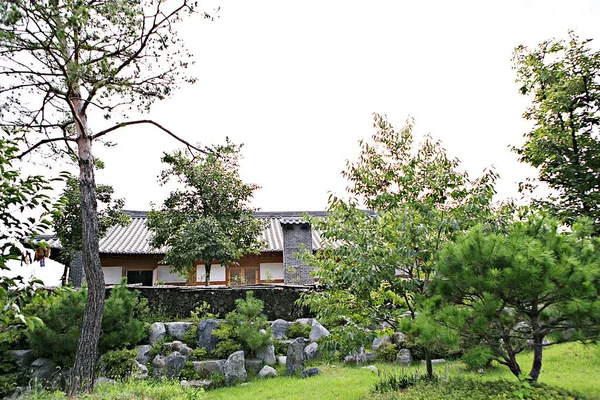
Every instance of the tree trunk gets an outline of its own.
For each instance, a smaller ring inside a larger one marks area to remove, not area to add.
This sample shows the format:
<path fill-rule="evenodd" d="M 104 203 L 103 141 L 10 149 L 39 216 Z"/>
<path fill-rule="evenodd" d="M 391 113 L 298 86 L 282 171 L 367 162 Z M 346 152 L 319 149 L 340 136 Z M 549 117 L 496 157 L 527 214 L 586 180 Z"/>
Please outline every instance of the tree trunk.
<path fill-rule="evenodd" d="M 534 356 L 531 370 L 529 374 L 530 380 L 535 382 L 538 378 L 541 371 L 542 365 L 543 340 L 543 336 L 539 335 L 534 335 L 533 340 L 533 344 Z"/>
<path fill-rule="evenodd" d="M 78 142 L 80 177 L 82 223 L 82 247 L 83 263 L 88 289 L 87 301 L 85 308 L 83 322 L 68 390 L 70 396 L 92 391 L 98 354 L 98 345 L 104 308 L 105 288 L 104 276 L 101 268 L 99 254 L 99 239 L 96 192 L 94 172 L 94 162 L 92 154 L 92 144 L 87 131 L 87 121 L 84 115 L 79 114 L 83 126 L 77 125 L 79 137 Z M 77 104 L 77 110 L 81 106 Z"/>
<path fill-rule="evenodd" d="M 424 350 L 426 365 L 427 379 L 432 380 L 433 378 L 433 368 L 432 364 L 431 353 L 426 347 Z"/>
<path fill-rule="evenodd" d="M 509 353 L 509 359 L 507 363 L 507 365 L 512 373 L 518 378 L 520 379 L 521 371 L 520 367 L 516 359 L 515 355 L 511 353 L 510 355 Z"/>
<path fill-rule="evenodd" d="M 205 286 L 209 286 L 210 284 L 210 283 L 211 263 L 205 263 Z"/>

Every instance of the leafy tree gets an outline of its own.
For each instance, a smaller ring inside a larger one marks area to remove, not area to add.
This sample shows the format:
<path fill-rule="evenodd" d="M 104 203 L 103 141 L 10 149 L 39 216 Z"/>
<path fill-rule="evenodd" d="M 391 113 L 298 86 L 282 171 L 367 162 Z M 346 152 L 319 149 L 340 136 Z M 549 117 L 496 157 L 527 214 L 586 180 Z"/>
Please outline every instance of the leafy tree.
<path fill-rule="evenodd" d="M 170 95 L 179 84 L 194 82 L 184 74 L 191 57 L 175 30 L 176 23 L 196 10 L 196 2 L 187 0 L 109 0 L 95 1 L 67 0 L 14 0 L 0 3 L 0 124 L 8 129 L 21 132 L 27 139 L 28 148 L 21 157 L 47 144 L 53 150 L 64 151 L 78 161 L 82 210 L 83 262 L 88 284 L 88 299 L 69 391 L 70 395 L 92 390 L 104 302 L 104 279 L 99 260 L 97 203 L 92 144 L 108 134 L 126 126 L 151 124 L 193 147 L 152 119 L 128 120 L 127 116 L 134 106 L 141 111 L 147 111 L 154 102 Z M 107 119 L 122 117 L 123 121 L 94 132 L 91 126 L 92 119 L 102 115 Z"/>
<path fill-rule="evenodd" d="M 443 249 L 437 267 L 436 286 L 441 294 L 460 306 L 449 310 L 445 319 L 462 328 L 463 336 L 467 341 L 487 346 L 495 360 L 508 367 L 515 376 L 520 377 L 522 371 L 515 356 L 530 346 L 535 351 L 529 378 L 534 381 L 538 379 L 542 366 L 542 351 L 544 347 L 561 342 L 597 338 L 600 331 L 600 240 L 592 236 L 593 226 L 589 220 L 575 222 L 572 231 L 562 231 L 555 220 L 538 215 L 531 215 L 527 220 L 512 222 L 506 234 L 490 232 L 478 226 L 459 236 L 454 243 L 448 243 Z"/>
<path fill-rule="evenodd" d="M 459 161 L 448 157 L 440 143 L 427 136 L 416 149 L 413 142 L 413 124 L 410 120 L 404 128 L 397 130 L 382 116 L 374 114 L 374 126 L 377 130 L 370 143 L 361 141 L 361 152 L 357 162 L 349 163 L 345 175 L 351 182 L 350 193 L 362 199 L 364 205 L 377 212 L 375 217 L 359 209 L 359 200 L 344 201 L 334 197 L 330 201 L 327 219 L 312 219 L 313 225 L 330 245 L 320 252 L 304 255 L 307 262 L 315 268 L 325 291 L 304 297 L 303 301 L 333 328 L 331 339 L 343 344 L 345 351 L 358 348 L 372 338 L 374 332 L 382 329 L 382 322 L 396 330 L 403 315 L 406 311 L 413 326 L 413 340 L 424 347 L 430 377 L 432 372 L 430 351 L 446 337 L 448 345 L 453 341 L 450 333 L 440 328 L 435 332 L 431 331 L 425 300 L 429 297 L 429 288 L 439 247 L 461 230 L 487 219 L 493 222 L 492 196 L 494 192 L 495 173 L 488 171 L 479 179 L 471 181 L 466 173 L 458 171 Z"/>
<path fill-rule="evenodd" d="M 53 213 L 53 226 L 61 245 L 59 260 L 66 265 L 63 275 L 63 285 L 65 282 L 69 265 L 77 253 L 81 251 L 83 242 L 82 231 L 80 182 L 77 177 L 71 175 L 66 178 L 66 185 Z M 130 219 L 128 215 L 122 212 L 125 200 L 112 198 L 114 191 L 112 186 L 99 184 L 96 188 L 97 201 L 103 205 L 98 211 L 98 235 L 101 239 L 111 227 L 117 225 L 125 225 L 129 223 Z M 75 287 L 81 286 L 81 279 L 73 282 Z M 77 275 L 81 277 L 82 273 Z"/>
<path fill-rule="evenodd" d="M 593 220 L 596 233 L 600 232 L 600 159 L 596 156 L 600 151 L 600 51 L 590 48 L 590 40 L 582 40 L 571 31 L 569 41 L 547 40 L 533 49 L 522 46 L 516 47 L 513 60 L 521 93 L 531 97 L 532 104 L 523 115 L 528 120 L 534 122 L 533 129 L 524 135 L 526 141 L 520 148 L 514 148 L 521 161 L 538 168 L 540 181 L 547 183 L 556 193 L 552 198 L 536 200 L 540 204 L 551 209 L 557 217 L 571 224 L 578 216 L 587 216 Z M 534 187 L 530 182 L 521 186 L 521 190 Z"/>
<path fill-rule="evenodd" d="M 195 269 L 194 262 L 200 260 L 205 266 L 205 285 L 209 286 L 211 267 L 214 260 L 225 266 L 233 263 L 245 254 L 259 252 L 262 242 L 258 239 L 264 224 L 253 216 L 254 209 L 247 205 L 257 185 L 244 183 L 239 176 L 239 159 L 241 147 L 228 142 L 225 146 L 217 146 L 202 157 L 189 158 L 181 151 L 165 155 L 161 160 L 171 166 L 160 174 L 163 184 L 175 176 L 185 188 L 171 192 L 160 210 L 154 210 L 148 214 L 148 227 L 153 232 L 152 245 L 158 248 L 167 246 L 164 263 L 169 264 L 173 270 L 185 276 Z"/>

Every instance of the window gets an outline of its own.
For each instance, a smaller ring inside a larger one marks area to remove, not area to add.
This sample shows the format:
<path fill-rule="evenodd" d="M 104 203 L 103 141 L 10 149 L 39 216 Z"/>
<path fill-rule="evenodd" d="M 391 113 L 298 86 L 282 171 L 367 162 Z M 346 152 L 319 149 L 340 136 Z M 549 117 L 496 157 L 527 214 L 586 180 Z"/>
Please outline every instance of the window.
<path fill-rule="evenodd" d="M 229 285 L 231 286 L 251 284 L 256 284 L 258 279 L 258 267 L 229 267 Z"/>

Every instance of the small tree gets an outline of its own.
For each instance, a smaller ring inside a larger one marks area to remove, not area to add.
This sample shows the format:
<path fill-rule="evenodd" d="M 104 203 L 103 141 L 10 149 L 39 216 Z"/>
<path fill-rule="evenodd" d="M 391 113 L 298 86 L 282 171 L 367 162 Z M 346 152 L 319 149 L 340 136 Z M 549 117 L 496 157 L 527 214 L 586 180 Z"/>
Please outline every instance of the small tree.
<path fill-rule="evenodd" d="M 248 204 L 253 193 L 259 186 L 244 183 L 239 176 L 239 156 L 241 147 L 227 142 L 226 146 L 217 146 L 202 157 L 190 158 L 180 151 L 170 154 L 165 154 L 161 160 L 171 166 L 161 173 L 161 181 L 165 183 L 175 176 L 185 189 L 173 191 L 164 202 L 161 210 L 152 210 L 148 215 L 148 227 L 153 232 L 152 245 L 158 248 L 167 246 L 164 263 L 169 264 L 173 270 L 185 276 L 194 270 L 194 262 L 198 260 L 205 265 L 205 285 L 209 286 L 211 267 L 214 260 L 225 266 L 230 265 L 245 254 L 258 252 L 263 244 L 259 239 L 264 224 L 252 215 L 254 211 Z"/>
<path fill-rule="evenodd" d="M 444 247 L 437 267 L 436 286 L 441 294 L 460 306 L 447 314 L 447 320 L 461 326 L 464 339 L 470 343 L 486 344 L 495 360 L 508 367 L 515 376 L 520 377 L 522 372 L 515 356 L 531 345 L 534 356 L 529 378 L 534 381 L 538 379 L 542 366 L 542 349 L 552 344 L 597 337 L 600 330 L 600 241 L 591 235 L 594 227 L 589 220 L 575 223 L 571 232 L 561 232 L 557 221 L 538 215 L 533 215 L 524 221 L 518 221 L 509 226 L 507 234 L 491 233 L 478 225 Z"/>
<path fill-rule="evenodd" d="M 66 185 L 55 207 L 53 214 L 53 225 L 55 233 L 61 244 L 60 261 L 65 264 L 65 270 L 62 278 L 64 286 L 70 265 L 76 254 L 82 250 L 83 244 L 82 231 L 80 182 L 77 177 L 70 175 L 66 179 Z M 128 215 L 122 212 L 124 199 L 112 199 L 114 191 L 112 186 L 99 184 L 96 189 L 99 204 L 98 217 L 99 238 L 103 237 L 110 227 L 117 225 L 125 225 L 129 223 L 130 219 Z M 80 278 L 73 281 L 75 287 L 81 286 L 82 273 L 76 275 Z"/>
<path fill-rule="evenodd" d="M 524 46 L 516 47 L 513 60 L 521 93 L 531 97 L 531 105 L 523 115 L 526 119 L 534 122 L 533 129 L 525 134 L 525 143 L 515 150 L 521 161 L 538 168 L 539 179 L 555 191 L 556 195 L 548 199 L 538 199 L 537 202 L 550 209 L 562 220 L 571 224 L 577 217 L 588 216 L 594 223 L 596 233 L 600 232 L 600 161 L 597 156 L 600 151 L 600 51 L 591 48 L 589 40 L 582 40 L 570 31 L 568 41 L 547 40 L 532 50 Z"/>
<path fill-rule="evenodd" d="M 491 170 L 477 180 L 470 181 L 466 173 L 458 171 L 459 161 L 448 157 L 441 143 L 428 137 L 418 146 L 413 146 L 412 121 L 398 131 L 382 116 L 375 114 L 373 143 L 361 142 L 361 152 L 357 162 L 349 163 L 345 175 L 351 182 L 350 193 L 363 199 L 364 205 L 378 212 L 376 218 L 360 210 L 358 200 L 344 201 L 334 198 L 330 200 L 328 218 L 311 220 L 313 224 L 331 246 L 314 254 L 305 254 L 306 261 L 315 268 L 325 291 L 304 297 L 304 301 L 334 328 L 332 338 L 347 345 L 346 351 L 360 346 L 373 337 L 374 330 L 381 330 L 383 323 L 397 329 L 401 314 L 407 310 L 415 328 L 411 330 L 415 342 L 423 346 L 429 375 L 433 374 L 431 363 L 431 348 L 439 344 L 443 338 L 452 339 L 448 332 L 431 332 L 431 319 L 425 320 L 425 301 L 429 296 L 429 287 L 439 246 L 457 233 L 481 220 L 492 219 L 492 198 L 496 176 Z M 423 314 L 421 320 L 417 321 L 418 308 Z"/>

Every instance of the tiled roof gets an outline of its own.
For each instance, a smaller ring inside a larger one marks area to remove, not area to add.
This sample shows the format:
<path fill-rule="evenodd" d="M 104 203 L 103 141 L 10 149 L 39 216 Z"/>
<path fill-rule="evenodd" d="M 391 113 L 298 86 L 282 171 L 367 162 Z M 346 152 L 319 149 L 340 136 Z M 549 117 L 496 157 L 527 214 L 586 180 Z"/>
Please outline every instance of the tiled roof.
<path fill-rule="evenodd" d="M 107 254 L 153 254 L 160 255 L 165 253 L 166 248 L 156 249 L 150 245 L 151 234 L 146 224 L 146 212 L 140 211 L 124 211 L 131 216 L 131 223 L 125 227 L 117 226 L 110 228 L 105 237 L 101 239 L 99 245 L 100 253 Z M 255 212 L 256 217 L 267 220 L 266 226 L 260 238 L 266 242 L 265 252 L 276 252 L 283 251 L 284 246 L 282 224 L 299 224 L 304 223 L 303 215 L 319 217 L 324 217 L 326 212 Z M 312 240 L 313 250 L 321 249 L 322 241 L 320 233 L 312 229 Z M 59 248 L 60 244 L 58 240 L 50 235 L 39 238 L 49 242 L 52 247 Z"/>

